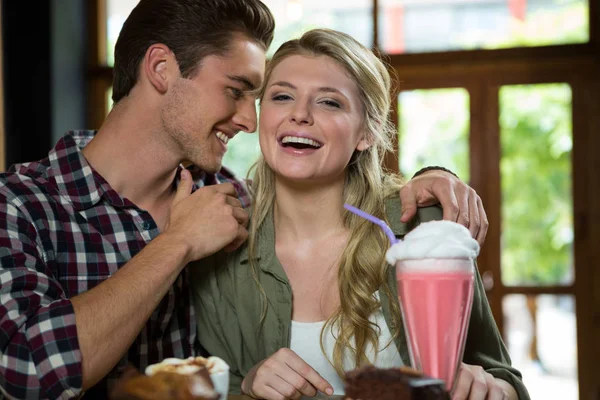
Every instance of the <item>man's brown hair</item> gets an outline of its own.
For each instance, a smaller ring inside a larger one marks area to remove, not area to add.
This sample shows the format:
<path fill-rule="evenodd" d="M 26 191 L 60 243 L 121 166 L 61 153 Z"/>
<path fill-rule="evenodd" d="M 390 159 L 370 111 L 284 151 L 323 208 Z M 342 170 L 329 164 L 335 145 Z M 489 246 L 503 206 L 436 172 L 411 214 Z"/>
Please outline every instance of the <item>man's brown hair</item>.
<path fill-rule="evenodd" d="M 274 17 L 266 5 L 259 0 L 141 0 L 126 20 L 120 33 L 115 47 L 113 77 L 113 91 L 112 98 L 115 103 L 127 96 L 137 81 L 139 65 L 147 50 L 152 44 L 163 43 L 174 53 L 183 77 L 191 77 L 196 73 L 204 57 L 211 55 L 223 55 L 230 51 L 235 35 L 240 34 L 262 45 L 266 50 L 272 42 L 275 25 Z"/>

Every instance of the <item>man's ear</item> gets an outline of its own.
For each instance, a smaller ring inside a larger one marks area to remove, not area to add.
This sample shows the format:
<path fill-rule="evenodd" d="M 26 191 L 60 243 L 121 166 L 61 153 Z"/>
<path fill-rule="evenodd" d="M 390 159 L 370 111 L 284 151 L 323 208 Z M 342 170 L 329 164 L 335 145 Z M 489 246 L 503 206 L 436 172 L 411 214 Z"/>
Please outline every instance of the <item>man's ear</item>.
<path fill-rule="evenodd" d="M 169 80 L 179 75 L 179 68 L 175 59 L 174 55 L 166 45 L 159 43 L 151 45 L 146 52 L 143 61 L 143 66 L 142 71 L 150 83 L 158 92 L 163 93 L 167 91 L 169 84 Z"/>

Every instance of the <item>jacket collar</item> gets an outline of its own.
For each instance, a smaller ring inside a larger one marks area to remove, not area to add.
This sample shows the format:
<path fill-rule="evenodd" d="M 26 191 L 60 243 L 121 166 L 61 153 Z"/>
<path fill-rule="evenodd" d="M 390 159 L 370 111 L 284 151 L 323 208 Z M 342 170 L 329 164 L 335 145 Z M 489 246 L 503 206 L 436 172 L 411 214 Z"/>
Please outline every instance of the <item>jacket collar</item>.
<path fill-rule="evenodd" d="M 282 281 L 288 281 L 287 277 L 275 254 L 275 240 L 274 217 L 272 208 L 268 213 L 259 230 L 258 235 L 258 242 L 256 258 L 260 269 L 275 276 Z M 412 225 L 417 221 L 415 217 L 411 223 L 401 223 L 399 217 L 392 218 L 389 222 L 391 228 L 396 237 L 402 237 L 412 229 Z M 397 198 L 391 198 L 386 201 L 386 214 L 389 216 L 401 216 L 401 205 Z M 246 265 L 249 261 L 249 247 L 247 243 L 240 251 L 240 262 Z M 248 208 L 249 214 L 252 215 L 252 209 Z"/>

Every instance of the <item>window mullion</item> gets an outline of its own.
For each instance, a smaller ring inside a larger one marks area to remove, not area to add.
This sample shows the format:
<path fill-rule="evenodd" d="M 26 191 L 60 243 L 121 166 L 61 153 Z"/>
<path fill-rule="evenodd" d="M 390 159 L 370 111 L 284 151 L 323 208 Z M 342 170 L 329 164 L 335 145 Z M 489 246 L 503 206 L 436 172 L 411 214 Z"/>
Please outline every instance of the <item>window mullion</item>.
<path fill-rule="evenodd" d="M 380 49 L 379 40 L 379 0 L 373 0 L 372 7 L 372 19 L 373 17 L 372 23 L 373 29 L 372 33 L 373 41 L 373 46 L 372 44 L 373 49 L 378 50 Z"/>

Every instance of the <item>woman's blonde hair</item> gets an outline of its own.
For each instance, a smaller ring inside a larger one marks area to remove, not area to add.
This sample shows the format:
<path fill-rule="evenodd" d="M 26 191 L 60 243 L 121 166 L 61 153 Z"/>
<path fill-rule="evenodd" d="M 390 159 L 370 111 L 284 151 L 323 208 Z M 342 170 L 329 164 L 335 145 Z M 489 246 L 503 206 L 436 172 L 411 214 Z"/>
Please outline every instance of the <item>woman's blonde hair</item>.
<path fill-rule="evenodd" d="M 281 61 L 293 55 L 331 58 L 345 69 L 358 86 L 362 106 L 367 141 L 371 145 L 367 150 L 354 152 L 347 168 L 343 201 L 385 220 L 384 200 L 392 194 L 397 196 L 401 181 L 399 177 L 384 171 L 382 162 L 385 152 L 392 150 L 392 139 L 395 131 L 389 119 L 392 80 L 384 63 L 369 50 L 347 34 L 329 29 L 315 29 L 307 32 L 298 39 L 286 42 L 277 50 L 267 66 L 263 88 L 259 94 L 261 100 L 272 72 Z M 342 255 L 338 272 L 340 307 L 328 320 L 321 333 L 321 346 L 323 350 L 323 333 L 335 324 L 339 328 L 331 362 L 340 377 L 344 377 L 343 360 L 349 356 L 357 366 L 369 363 L 365 351 L 368 345 L 378 348 L 379 328 L 369 321 L 369 316 L 381 306 L 373 294 L 381 288 L 387 292 L 388 298 L 393 299 L 387 280 L 387 264 L 384 258 L 389 242 L 379 227 L 345 211 L 344 224 L 351 231 L 350 238 Z M 256 262 L 258 231 L 275 204 L 275 182 L 274 173 L 261 156 L 253 167 L 254 173 L 251 189 L 254 204 L 249 237 L 249 258 L 255 279 L 259 282 Z M 266 293 L 259 283 L 263 301 L 262 322 L 267 311 Z M 399 319 L 399 309 L 397 301 L 391 301 L 392 313 Z"/>

